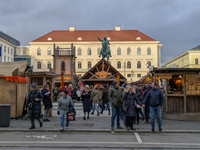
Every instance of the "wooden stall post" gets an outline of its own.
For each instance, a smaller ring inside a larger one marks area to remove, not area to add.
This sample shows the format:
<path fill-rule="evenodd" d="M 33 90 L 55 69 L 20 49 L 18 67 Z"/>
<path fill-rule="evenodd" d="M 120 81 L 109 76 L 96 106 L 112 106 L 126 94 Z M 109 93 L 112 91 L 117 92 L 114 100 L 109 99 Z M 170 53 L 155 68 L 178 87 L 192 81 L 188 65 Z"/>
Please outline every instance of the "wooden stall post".
<path fill-rule="evenodd" d="M 187 101 L 186 96 L 186 73 L 183 74 L 184 78 L 184 113 L 187 113 L 187 108 L 186 105 L 187 107 L 186 103 L 187 103 L 186 99 Z"/>
<path fill-rule="evenodd" d="M 168 113 L 168 99 L 167 101 L 168 95 L 167 97 L 168 92 L 168 88 L 167 79 L 165 79 L 165 97 L 166 109 L 166 113 Z"/>

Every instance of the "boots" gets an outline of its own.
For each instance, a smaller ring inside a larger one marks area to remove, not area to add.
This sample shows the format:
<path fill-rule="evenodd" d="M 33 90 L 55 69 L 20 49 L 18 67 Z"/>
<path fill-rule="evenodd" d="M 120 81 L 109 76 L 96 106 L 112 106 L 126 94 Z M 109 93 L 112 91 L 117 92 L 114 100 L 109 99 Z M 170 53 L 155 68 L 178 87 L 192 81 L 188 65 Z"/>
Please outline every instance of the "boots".
<path fill-rule="evenodd" d="M 110 112 L 107 114 L 110 115 Z"/>
<path fill-rule="evenodd" d="M 91 114 L 94 115 L 94 111 L 93 110 Z"/>
<path fill-rule="evenodd" d="M 99 112 L 97 112 L 97 116 L 99 116 Z"/>
<path fill-rule="evenodd" d="M 33 125 L 28 129 L 32 130 L 30 129 L 35 129 L 35 126 Z"/>

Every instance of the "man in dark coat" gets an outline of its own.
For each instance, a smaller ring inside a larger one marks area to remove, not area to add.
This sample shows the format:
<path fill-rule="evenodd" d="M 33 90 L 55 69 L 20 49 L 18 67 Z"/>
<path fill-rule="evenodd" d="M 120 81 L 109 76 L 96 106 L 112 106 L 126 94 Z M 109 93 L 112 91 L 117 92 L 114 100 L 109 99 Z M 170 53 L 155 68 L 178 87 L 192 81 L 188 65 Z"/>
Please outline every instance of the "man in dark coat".
<path fill-rule="evenodd" d="M 49 90 L 49 85 L 44 85 L 44 89 L 41 91 L 43 96 L 43 103 L 45 108 L 43 109 L 45 110 L 44 113 L 43 120 L 44 122 L 49 121 L 51 120 L 48 119 L 49 113 L 50 108 L 52 108 L 52 104 L 50 96 L 51 94 Z"/>
<path fill-rule="evenodd" d="M 149 124 L 150 123 L 149 120 L 150 107 L 149 104 L 150 99 L 148 98 L 147 97 L 145 104 L 145 114 L 146 122 L 144 123 Z M 144 100 L 146 96 L 149 91 L 150 89 L 151 91 L 151 85 L 147 85 L 149 86 L 145 89 L 144 95 L 144 99 L 143 97 Z"/>
<path fill-rule="evenodd" d="M 40 124 L 40 127 L 44 126 L 43 125 L 42 121 L 40 120 L 41 106 L 41 102 L 43 98 L 42 94 L 39 91 L 36 87 L 36 85 L 34 82 L 32 85 L 31 83 L 30 89 L 31 91 L 28 96 L 24 109 L 27 110 L 27 106 L 29 109 L 28 118 L 32 119 L 31 120 L 31 127 L 28 129 L 35 129 L 34 119 L 37 119 Z"/>
<path fill-rule="evenodd" d="M 102 111 L 100 112 L 102 115 L 105 108 L 104 106 L 107 105 L 108 111 L 108 115 L 110 115 L 110 103 L 108 97 L 108 93 L 107 86 L 105 83 L 104 88 L 102 95 Z"/>
<path fill-rule="evenodd" d="M 151 120 L 152 132 L 154 132 L 155 126 L 155 115 L 156 113 L 158 125 L 159 131 L 162 131 L 162 115 L 161 108 L 163 105 L 164 101 L 164 97 L 162 91 L 157 87 L 157 83 L 155 82 L 152 83 L 152 88 L 147 94 L 143 102 L 143 107 L 145 107 L 146 100 L 149 99 L 150 101 L 149 100 L 150 110 L 150 116 Z"/>

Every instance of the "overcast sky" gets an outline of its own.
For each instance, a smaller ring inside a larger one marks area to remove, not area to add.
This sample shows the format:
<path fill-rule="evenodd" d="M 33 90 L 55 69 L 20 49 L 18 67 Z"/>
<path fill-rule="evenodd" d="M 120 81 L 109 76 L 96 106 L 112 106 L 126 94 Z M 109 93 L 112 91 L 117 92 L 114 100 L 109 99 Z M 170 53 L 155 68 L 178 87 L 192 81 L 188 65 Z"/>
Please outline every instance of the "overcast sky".
<path fill-rule="evenodd" d="M 12 36 L 20 41 L 22 46 L 29 45 L 29 42 L 53 30 L 68 30 L 69 26 L 74 26 L 78 30 L 112 30 L 116 26 L 123 26 L 123 30 L 130 29 L 136 29 L 159 41 L 163 44 L 162 50 L 162 64 L 187 50 L 200 45 L 200 0 L 0 0 L 0 30 L 3 31 Z"/>

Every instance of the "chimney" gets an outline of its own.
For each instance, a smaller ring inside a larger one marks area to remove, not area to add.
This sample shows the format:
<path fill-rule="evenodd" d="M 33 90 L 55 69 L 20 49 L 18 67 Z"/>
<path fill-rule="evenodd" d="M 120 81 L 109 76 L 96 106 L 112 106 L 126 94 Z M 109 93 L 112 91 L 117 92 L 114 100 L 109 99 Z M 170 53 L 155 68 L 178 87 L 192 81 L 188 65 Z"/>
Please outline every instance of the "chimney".
<path fill-rule="evenodd" d="M 115 27 L 115 31 L 120 31 L 122 29 L 119 27 Z"/>
<path fill-rule="evenodd" d="M 75 31 L 75 27 L 69 27 L 69 31 Z"/>

